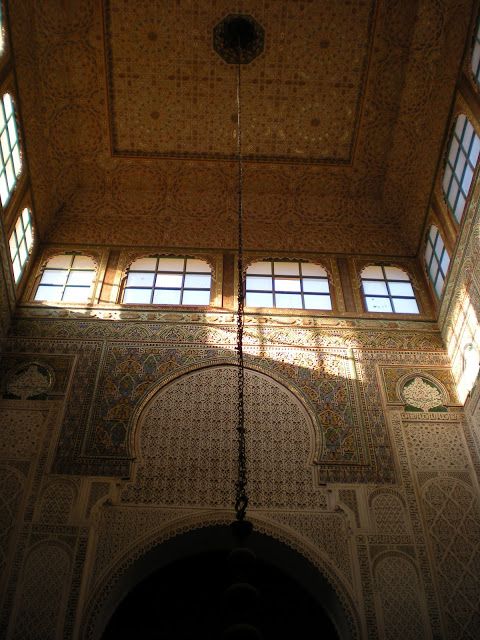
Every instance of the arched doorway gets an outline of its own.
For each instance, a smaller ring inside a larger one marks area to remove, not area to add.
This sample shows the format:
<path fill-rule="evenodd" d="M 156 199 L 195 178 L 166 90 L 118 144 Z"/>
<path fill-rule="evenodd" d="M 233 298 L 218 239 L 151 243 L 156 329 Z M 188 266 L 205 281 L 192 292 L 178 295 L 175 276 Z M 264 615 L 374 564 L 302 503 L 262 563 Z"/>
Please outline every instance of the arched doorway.
<path fill-rule="evenodd" d="M 224 622 L 224 589 L 231 582 L 226 559 L 234 543 L 229 526 L 216 525 L 198 529 L 175 537 L 152 549 L 127 570 L 112 592 L 97 621 L 95 637 L 105 640 L 128 638 L 185 640 L 219 638 Z M 315 628 L 323 640 L 355 638 L 354 624 L 342 605 L 337 594 L 322 574 L 304 557 L 286 545 L 264 534 L 253 531 L 247 544 L 256 554 L 257 560 L 253 582 L 261 594 L 258 623 L 265 640 L 284 637 L 308 637 Z"/>

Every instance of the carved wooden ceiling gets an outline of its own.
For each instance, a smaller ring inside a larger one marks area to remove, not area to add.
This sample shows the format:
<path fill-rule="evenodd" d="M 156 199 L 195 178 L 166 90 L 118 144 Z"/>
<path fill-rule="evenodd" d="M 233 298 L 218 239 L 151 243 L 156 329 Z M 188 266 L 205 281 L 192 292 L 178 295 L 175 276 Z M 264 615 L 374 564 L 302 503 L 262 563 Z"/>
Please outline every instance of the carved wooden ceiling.
<path fill-rule="evenodd" d="M 264 53 L 242 69 L 244 150 L 248 160 L 245 171 L 246 245 L 252 249 L 414 254 L 420 238 L 471 15 L 473 0 L 103 0 L 16 0 L 10 3 L 10 19 L 25 140 L 32 179 L 37 221 L 43 239 L 66 242 L 221 248 L 235 247 L 236 166 L 231 160 L 236 144 L 235 68 L 223 61 L 213 49 L 213 28 L 226 14 L 251 14 L 265 29 Z"/>

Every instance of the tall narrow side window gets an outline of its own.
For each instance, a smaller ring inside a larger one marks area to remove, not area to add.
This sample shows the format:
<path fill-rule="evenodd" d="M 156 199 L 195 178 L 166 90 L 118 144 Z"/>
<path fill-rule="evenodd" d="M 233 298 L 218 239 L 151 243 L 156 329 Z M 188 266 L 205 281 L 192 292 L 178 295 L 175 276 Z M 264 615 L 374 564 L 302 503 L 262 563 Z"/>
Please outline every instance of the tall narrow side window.
<path fill-rule="evenodd" d="M 443 190 L 447 203 L 457 222 L 461 222 L 480 151 L 480 139 L 470 121 L 462 113 L 457 119 L 449 147 L 448 154 L 443 180 Z"/>
<path fill-rule="evenodd" d="M 136 304 L 198 305 L 205 306 L 210 304 L 211 274 L 211 269 L 208 263 L 203 260 L 185 257 L 165 257 L 153 256 L 138 259 L 131 264 L 127 274 L 123 295 L 123 303 Z"/>
<path fill-rule="evenodd" d="M 398 267 L 378 265 L 372 265 L 364 268 L 361 275 L 362 288 L 366 308 L 368 312 L 391 313 L 409 313 L 418 314 L 419 311 L 412 285 L 409 277 L 407 273 Z"/>
<path fill-rule="evenodd" d="M 7 205 L 15 186 L 22 167 L 19 145 L 17 127 L 13 102 L 9 93 L 3 95 L 0 105 L 0 198 L 3 208 Z"/>
<path fill-rule="evenodd" d="M 246 305 L 250 307 L 266 307 L 291 309 L 332 310 L 332 305 L 328 277 L 325 268 L 320 265 L 298 261 L 261 261 L 251 264 L 248 268 L 246 274 Z"/>
<path fill-rule="evenodd" d="M 89 256 L 77 254 L 60 254 L 49 259 L 43 271 L 35 296 L 35 300 L 52 302 L 56 301 L 86 303 L 90 300 L 96 273 L 94 260 Z"/>
<path fill-rule="evenodd" d="M 17 283 L 20 279 L 30 255 L 33 244 L 33 234 L 32 229 L 31 214 L 29 208 L 24 208 L 18 217 L 13 231 L 10 237 L 9 244 L 15 282 Z"/>
<path fill-rule="evenodd" d="M 427 237 L 425 252 L 425 261 L 428 273 L 436 294 L 439 299 L 442 294 L 446 277 L 450 262 L 450 258 L 445 246 L 442 238 L 436 226 L 432 225 L 429 230 Z"/>

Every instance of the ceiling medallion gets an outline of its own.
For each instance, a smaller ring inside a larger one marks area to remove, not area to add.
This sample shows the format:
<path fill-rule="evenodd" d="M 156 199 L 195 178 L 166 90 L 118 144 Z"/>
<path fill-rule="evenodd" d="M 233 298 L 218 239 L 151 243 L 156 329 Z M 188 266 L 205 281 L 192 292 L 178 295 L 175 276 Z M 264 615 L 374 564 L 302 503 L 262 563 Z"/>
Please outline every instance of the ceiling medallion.
<path fill-rule="evenodd" d="M 252 16 L 243 14 L 229 14 L 216 25 L 213 31 L 213 47 L 223 60 L 229 64 L 249 64 L 263 52 L 264 47 L 265 33 L 263 28 Z"/>

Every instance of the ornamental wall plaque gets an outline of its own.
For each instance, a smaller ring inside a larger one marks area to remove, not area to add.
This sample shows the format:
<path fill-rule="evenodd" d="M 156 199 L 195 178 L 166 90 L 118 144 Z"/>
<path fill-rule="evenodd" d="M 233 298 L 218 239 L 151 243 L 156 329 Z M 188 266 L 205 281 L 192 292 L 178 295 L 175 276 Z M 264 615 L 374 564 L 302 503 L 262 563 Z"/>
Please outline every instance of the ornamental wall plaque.
<path fill-rule="evenodd" d="M 27 362 L 18 366 L 7 374 L 6 387 L 6 391 L 7 397 L 16 398 L 23 400 L 32 399 L 43 399 L 48 391 L 53 387 L 54 381 L 54 372 L 48 365 L 37 362 Z"/>

